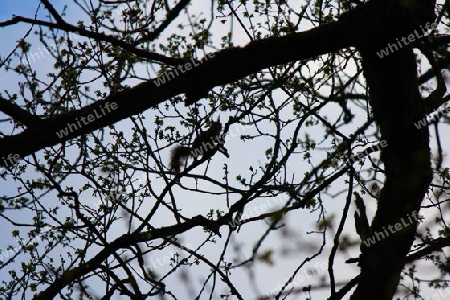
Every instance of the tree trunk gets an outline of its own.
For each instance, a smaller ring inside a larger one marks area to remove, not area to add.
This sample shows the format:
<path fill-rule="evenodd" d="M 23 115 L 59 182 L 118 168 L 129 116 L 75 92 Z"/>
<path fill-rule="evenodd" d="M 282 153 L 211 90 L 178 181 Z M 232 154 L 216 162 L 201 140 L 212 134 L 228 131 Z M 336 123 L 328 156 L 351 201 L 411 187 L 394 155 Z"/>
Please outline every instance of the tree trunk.
<path fill-rule="evenodd" d="M 377 211 L 371 227 L 372 237 L 377 233 L 380 240 L 371 246 L 367 247 L 362 243 L 360 261 L 361 273 L 359 283 L 351 299 L 372 299 L 383 300 L 392 299 L 398 285 L 405 258 L 413 242 L 417 226 L 413 213 L 419 211 L 421 202 L 429 186 L 432 177 L 431 172 L 428 128 L 418 129 L 412 124 L 425 116 L 424 104 L 418 89 L 417 74 L 415 57 L 411 47 L 405 47 L 381 59 L 376 55 L 375 51 L 366 49 L 361 51 L 365 75 L 369 89 L 374 117 L 379 127 L 382 139 L 387 141 L 388 146 L 381 151 L 385 169 L 385 183 L 379 198 Z M 397 231 L 393 228 L 397 223 L 401 223 L 401 229 Z M 381 238 L 380 233 L 384 233 L 385 238 Z"/>

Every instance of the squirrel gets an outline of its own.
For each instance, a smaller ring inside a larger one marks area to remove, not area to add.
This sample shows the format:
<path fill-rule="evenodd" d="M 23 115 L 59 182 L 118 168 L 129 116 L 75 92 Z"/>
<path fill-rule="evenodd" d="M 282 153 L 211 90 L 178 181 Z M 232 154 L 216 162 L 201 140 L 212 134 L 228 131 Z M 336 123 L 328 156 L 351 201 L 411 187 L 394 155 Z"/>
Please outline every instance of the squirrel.
<path fill-rule="evenodd" d="M 192 143 L 191 147 L 179 145 L 176 146 L 172 149 L 170 157 L 170 166 L 172 171 L 177 175 L 180 173 L 180 169 L 185 160 L 190 156 L 196 159 L 198 156 L 211 155 L 211 151 L 214 150 L 217 143 L 221 144 L 219 149 L 226 157 L 230 157 L 229 156 L 226 150 L 222 145 L 224 141 L 220 134 L 222 129 L 222 125 L 220 122 L 220 117 L 216 121 L 212 121 L 209 127 L 206 131 L 201 131 L 196 137 Z"/>

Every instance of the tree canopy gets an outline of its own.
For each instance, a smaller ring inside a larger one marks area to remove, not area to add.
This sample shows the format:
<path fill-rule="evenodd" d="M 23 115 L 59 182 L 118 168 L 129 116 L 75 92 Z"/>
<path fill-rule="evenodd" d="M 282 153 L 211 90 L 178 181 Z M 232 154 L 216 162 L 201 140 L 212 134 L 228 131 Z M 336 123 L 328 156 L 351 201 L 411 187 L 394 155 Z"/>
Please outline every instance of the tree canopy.
<path fill-rule="evenodd" d="M 447 283 L 450 264 L 446 256 L 450 233 L 447 223 L 450 172 L 446 158 L 450 123 L 447 90 L 450 63 L 448 25 L 450 21 L 450 1 L 409 0 L 277 1 L 190 1 L 132 0 L 61 1 L 37 0 L 0 21 L 6 47 L 0 55 L 3 86 L 0 96 L 1 133 L 0 138 L 0 221 L 4 230 L 0 247 L 0 299 L 298 299 L 428 299 L 450 295 Z M 176 149 L 182 149 L 189 158 L 176 158 L 182 165 L 179 173 L 170 165 Z"/>

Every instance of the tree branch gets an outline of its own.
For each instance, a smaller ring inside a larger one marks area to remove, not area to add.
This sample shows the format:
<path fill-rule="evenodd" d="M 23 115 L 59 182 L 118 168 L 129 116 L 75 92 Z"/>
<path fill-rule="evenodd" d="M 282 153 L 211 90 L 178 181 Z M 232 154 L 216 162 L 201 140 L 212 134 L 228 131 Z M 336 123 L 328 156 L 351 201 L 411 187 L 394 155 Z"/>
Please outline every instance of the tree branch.
<path fill-rule="evenodd" d="M 40 124 L 41 123 L 41 119 L 18 106 L 0 96 L 0 111 L 11 117 L 16 121 L 21 123 L 29 127 L 35 126 Z"/>
<path fill-rule="evenodd" d="M 350 29 L 349 25 L 335 22 L 305 32 L 292 34 L 282 37 L 273 37 L 253 42 L 242 48 L 235 48 L 222 50 L 213 57 L 194 68 L 163 84 L 158 86 L 151 80 L 142 83 L 130 89 L 115 93 L 102 100 L 76 111 L 71 112 L 46 120 L 46 126 L 28 129 L 18 135 L 6 137 L 0 140 L 0 158 L 12 154 L 18 154 L 23 157 L 42 149 L 99 129 L 141 112 L 181 93 L 192 95 L 202 94 L 216 86 L 233 82 L 258 71 L 262 69 L 335 51 L 351 45 L 351 38 L 347 34 Z M 63 130 L 68 130 L 71 123 L 70 132 L 60 137 L 56 134 Z M 95 120 L 83 124 L 82 120 L 88 118 L 93 115 Z M 106 114 L 106 107 L 117 106 L 116 110 L 110 110 Z"/>
<path fill-rule="evenodd" d="M 120 47 L 141 58 L 143 58 L 164 63 L 168 65 L 178 65 L 187 61 L 185 58 L 175 58 L 169 57 L 156 53 L 137 48 L 132 44 L 128 43 L 113 36 L 102 33 L 92 32 L 83 28 L 72 25 L 62 20 L 63 23 L 54 23 L 46 21 L 32 19 L 20 16 L 14 16 L 11 20 L 0 22 L 0 27 L 5 27 L 22 22 L 35 25 L 39 25 L 51 28 L 64 30 L 66 32 L 71 32 L 100 41 L 107 42 Z"/>
<path fill-rule="evenodd" d="M 34 300 L 44 300 L 53 299 L 64 287 L 92 271 L 93 271 L 100 267 L 101 263 L 120 249 L 125 249 L 142 242 L 145 242 L 162 238 L 168 238 L 179 234 L 189 230 L 195 227 L 209 227 L 212 221 L 211 221 L 200 215 L 199 215 L 183 223 L 151 230 L 146 232 L 136 232 L 129 234 L 125 234 L 115 240 L 106 246 L 90 260 L 72 269 L 66 271 L 43 291 L 33 297 Z"/>

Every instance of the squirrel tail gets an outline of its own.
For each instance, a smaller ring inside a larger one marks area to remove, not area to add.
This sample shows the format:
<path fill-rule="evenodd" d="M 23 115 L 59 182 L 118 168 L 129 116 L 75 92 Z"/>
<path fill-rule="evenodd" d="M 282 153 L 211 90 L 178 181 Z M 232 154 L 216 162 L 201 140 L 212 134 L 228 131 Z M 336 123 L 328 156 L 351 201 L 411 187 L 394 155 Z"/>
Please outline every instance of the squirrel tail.
<path fill-rule="evenodd" d="M 170 165 L 171 169 L 175 174 L 179 174 L 182 162 L 184 159 L 191 155 L 191 150 L 193 150 L 189 147 L 179 145 L 172 149 L 170 160 Z"/>

